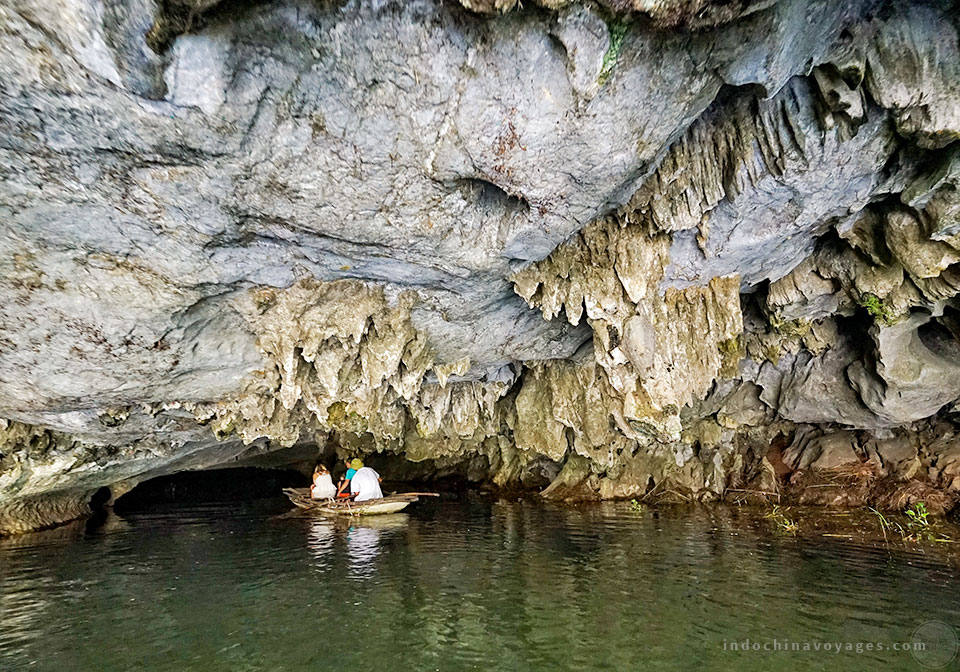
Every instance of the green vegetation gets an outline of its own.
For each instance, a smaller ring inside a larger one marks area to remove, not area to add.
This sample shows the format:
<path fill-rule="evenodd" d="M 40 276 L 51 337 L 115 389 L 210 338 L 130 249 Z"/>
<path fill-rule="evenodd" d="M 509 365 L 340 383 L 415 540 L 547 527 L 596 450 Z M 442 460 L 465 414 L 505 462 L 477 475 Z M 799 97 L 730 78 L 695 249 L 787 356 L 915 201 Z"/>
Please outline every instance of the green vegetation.
<path fill-rule="evenodd" d="M 641 513 L 645 511 L 645 505 L 635 499 L 631 499 L 630 504 L 632 511 L 636 513 Z"/>
<path fill-rule="evenodd" d="M 863 293 L 859 300 L 859 304 L 879 323 L 886 325 L 894 323 L 897 317 L 893 310 L 878 297 L 871 293 Z"/>
<path fill-rule="evenodd" d="M 888 519 L 879 511 L 869 506 L 869 509 L 877 518 L 882 533 L 885 540 L 887 539 L 887 532 L 893 529 L 893 523 Z"/>
<path fill-rule="evenodd" d="M 603 58 L 601 70 L 598 77 L 598 85 L 603 86 L 611 75 L 618 60 L 629 25 L 626 21 L 619 19 L 613 19 L 607 23 L 610 41 L 608 49 Z"/>
<path fill-rule="evenodd" d="M 928 514 L 925 503 L 921 501 L 915 504 L 913 508 L 907 508 L 905 511 L 906 515 L 911 519 L 909 524 L 921 527 L 929 527 Z"/>
<path fill-rule="evenodd" d="M 938 541 L 938 535 L 934 532 L 933 527 L 928 519 L 928 513 L 925 503 L 921 501 L 916 503 L 913 507 L 907 508 L 904 512 L 908 518 L 906 529 L 905 541 Z"/>
<path fill-rule="evenodd" d="M 774 505 L 771 511 L 763 517 L 773 521 L 777 531 L 784 533 L 796 534 L 799 529 L 799 523 L 786 515 L 786 509 L 782 509 L 779 505 Z"/>
<path fill-rule="evenodd" d="M 921 501 L 903 511 L 906 516 L 905 524 L 892 520 L 879 511 L 871 507 L 870 510 L 877 519 L 885 540 L 888 540 L 887 532 L 897 532 L 904 542 L 920 542 L 927 541 L 934 542 L 949 543 L 953 541 L 947 535 L 937 532 L 937 524 L 929 519 L 929 512 L 924 502 Z"/>

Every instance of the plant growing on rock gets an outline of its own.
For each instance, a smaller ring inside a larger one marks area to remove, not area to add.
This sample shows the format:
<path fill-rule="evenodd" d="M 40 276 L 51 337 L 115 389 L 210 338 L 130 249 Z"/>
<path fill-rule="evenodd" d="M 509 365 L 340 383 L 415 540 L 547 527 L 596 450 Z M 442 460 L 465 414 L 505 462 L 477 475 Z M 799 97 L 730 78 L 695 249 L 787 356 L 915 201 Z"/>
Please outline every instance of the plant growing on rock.
<path fill-rule="evenodd" d="M 600 72 L 598 76 L 598 85 L 603 86 L 609 78 L 618 60 L 629 25 L 627 22 L 621 19 L 614 19 L 607 24 L 609 33 L 609 46 L 603 58 Z"/>
<path fill-rule="evenodd" d="M 878 297 L 871 293 L 863 293 L 859 300 L 859 304 L 879 323 L 883 325 L 888 325 L 893 324 L 896 320 L 896 315 L 893 310 Z"/>

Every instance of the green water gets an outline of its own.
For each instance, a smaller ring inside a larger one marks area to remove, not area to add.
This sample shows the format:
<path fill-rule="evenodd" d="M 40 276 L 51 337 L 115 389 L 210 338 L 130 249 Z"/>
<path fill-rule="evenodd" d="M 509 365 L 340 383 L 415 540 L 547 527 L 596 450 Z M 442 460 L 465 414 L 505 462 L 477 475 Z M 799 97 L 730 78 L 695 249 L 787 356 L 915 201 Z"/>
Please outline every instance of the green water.
<path fill-rule="evenodd" d="M 274 511 L 247 507 L 170 507 L 158 512 L 113 519 L 97 531 L 63 530 L 0 541 L 0 670 L 100 671 L 385 670 L 923 670 L 910 652 L 730 651 L 731 642 L 844 642 L 889 645 L 909 641 L 917 626 L 932 619 L 960 625 L 960 574 L 922 555 L 780 537 L 744 521 L 735 509 L 704 509 L 635 513 L 622 504 L 571 508 L 479 501 L 423 503 L 409 513 L 354 523 L 275 515 Z M 956 659 L 941 669 L 960 670 Z"/>

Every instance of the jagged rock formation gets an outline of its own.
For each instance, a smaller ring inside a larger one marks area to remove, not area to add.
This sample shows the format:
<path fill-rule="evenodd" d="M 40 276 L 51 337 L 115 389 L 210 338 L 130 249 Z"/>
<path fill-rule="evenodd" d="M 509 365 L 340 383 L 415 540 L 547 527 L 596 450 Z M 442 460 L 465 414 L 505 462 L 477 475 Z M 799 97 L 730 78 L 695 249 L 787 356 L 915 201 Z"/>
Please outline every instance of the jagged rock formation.
<path fill-rule="evenodd" d="M 774 491 L 813 472 L 860 464 L 879 479 L 910 481 L 913 494 L 936 491 L 948 509 L 960 489 L 952 417 L 960 390 L 960 52 L 956 3 L 859 0 L 812 4 L 795 0 L 600 2 L 411 2 L 14 0 L 0 7 L 0 251 L 0 532 L 28 529 L 75 518 L 103 485 L 115 496 L 152 475 L 229 464 L 286 464 L 337 451 L 394 456 L 398 471 L 424 476 L 455 472 L 476 480 L 547 485 L 545 495 L 564 498 L 648 496 L 670 492 L 683 499 L 714 499 L 735 491 Z"/>

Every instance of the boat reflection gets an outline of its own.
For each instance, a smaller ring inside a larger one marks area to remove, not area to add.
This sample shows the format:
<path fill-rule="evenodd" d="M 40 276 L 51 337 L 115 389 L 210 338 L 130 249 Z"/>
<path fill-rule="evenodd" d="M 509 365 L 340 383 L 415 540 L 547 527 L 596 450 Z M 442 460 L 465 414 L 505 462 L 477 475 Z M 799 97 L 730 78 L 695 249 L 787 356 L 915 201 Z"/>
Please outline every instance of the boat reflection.
<path fill-rule="evenodd" d="M 307 546 L 316 559 L 315 566 L 325 570 L 330 568 L 330 561 L 336 552 L 337 540 L 342 539 L 347 547 L 349 562 L 349 573 L 351 577 L 359 579 L 367 578 L 376 570 L 376 561 L 381 551 L 381 543 L 383 534 L 392 534 L 407 527 L 409 520 L 409 515 L 402 513 L 364 517 L 340 517 L 332 518 L 317 516 L 310 516 L 307 532 Z"/>
<path fill-rule="evenodd" d="M 378 516 L 360 517 L 349 520 L 349 526 L 345 537 L 348 551 L 350 576 L 356 579 L 365 579 L 370 577 L 376 569 L 376 560 L 380 554 L 381 534 L 405 528 L 409 520 L 408 515 L 398 513 Z"/>
<path fill-rule="evenodd" d="M 363 526 L 358 526 L 347 529 L 346 540 L 348 551 L 350 578 L 364 579 L 372 575 L 375 569 L 375 561 L 379 554 L 380 531 L 374 528 Z"/>
<path fill-rule="evenodd" d="M 307 545 L 318 561 L 318 565 L 325 568 L 329 566 L 328 557 L 334 550 L 334 541 L 336 537 L 336 529 L 334 523 L 329 520 L 321 518 L 314 518 L 310 523 L 308 531 Z"/>

